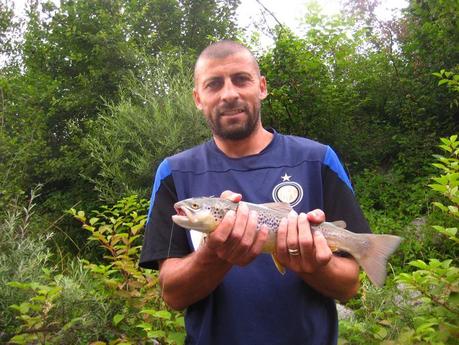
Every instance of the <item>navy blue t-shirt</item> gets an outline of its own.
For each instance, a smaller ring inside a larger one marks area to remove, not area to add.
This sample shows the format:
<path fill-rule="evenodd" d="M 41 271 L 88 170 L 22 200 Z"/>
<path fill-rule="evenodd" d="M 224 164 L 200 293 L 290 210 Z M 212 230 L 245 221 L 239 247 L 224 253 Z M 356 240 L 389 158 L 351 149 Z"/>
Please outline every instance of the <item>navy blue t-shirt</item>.
<path fill-rule="evenodd" d="M 255 203 L 267 203 L 275 201 L 289 202 L 297 212 L 307 212 L 317 208 L 324 209 L 328 221 L 345 220 L 349 230 L 356 232 L 369 232 L 369 228 L 355 199 L 349 178 L 334 151 L 329 147 L 308 139 L 274 133 L 273 141 L 259 154 L 238 158 L 230 158 L 220 151 L 213 140 L 163 160 L 157 171 L 152 194 L 150 208 L 140 263 L 141 267 L 158 268 L 158 261 L 170 257 L 183 257 L 195 250 L 200 242 L 201 233 L 185 230 L 172 224 L 171 216 L 175 213 L 173 205 L 176 201 L 191 197 L 206 196 L 218 196 L 225 190 L 241 193 L 244 201 Z M 223 281 L 209 296 L 187 308 L 185 318 L 187 335 L 185 344 L 202 345 L 274 345 L 337 344 L 337 314 L 334 300 L 324 296 L 309 286 L 295 273 L 288 271 L 284 276 L 278 272 L 268 254 L 262 254 L 246 267 L 234 266 L 225 277 Z"/>

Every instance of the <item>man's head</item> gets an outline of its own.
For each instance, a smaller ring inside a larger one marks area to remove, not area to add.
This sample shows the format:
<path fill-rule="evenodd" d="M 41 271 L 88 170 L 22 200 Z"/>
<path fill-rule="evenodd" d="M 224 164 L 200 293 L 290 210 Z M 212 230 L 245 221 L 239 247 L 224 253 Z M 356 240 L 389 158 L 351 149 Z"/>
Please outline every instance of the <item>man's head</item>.
<path fill-rule="evenodd" d="M 267 94 L 265 78 L 261 76 L 257 62 L 253 55 L 244 45 L 231 41 L 225 40 L 214 43 L 203 50 L 196 63 L 194 75 L 195 85 L 193 94 L 196 105 L 205 115 L 213 134 L 223 139 L 237 140 L 246 138 L 261 126 L 260 117 L 261 100 L 265 98 Z"/>

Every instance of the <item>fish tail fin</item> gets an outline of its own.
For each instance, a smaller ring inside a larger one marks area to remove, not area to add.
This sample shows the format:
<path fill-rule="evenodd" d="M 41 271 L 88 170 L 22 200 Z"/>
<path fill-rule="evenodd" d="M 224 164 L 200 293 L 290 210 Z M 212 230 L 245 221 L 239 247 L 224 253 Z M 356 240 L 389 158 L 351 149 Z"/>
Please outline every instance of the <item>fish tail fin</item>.
<path fill-rule="evenodd" d="M 395 251 L 398 247 L 402 239 L 401 237 L 390 235 L 361 234 L 365 236 L 369 243 L 365 251 L 356 256 L 354 256 L 356 260 L 366 273 L 371 282 L 376 286 L 379 287 L 383 286 L 387 274 L 386 270 L 386 266 L 388 259 Z"/>
<path fill-rule="evenodd" d="M 284 275 L 286 271 L 284 266 L 282 266 L 278 260 L 275 254 L 273 253 L 271 256 L 276 267 L 279 272 L 283 275 Z"/>

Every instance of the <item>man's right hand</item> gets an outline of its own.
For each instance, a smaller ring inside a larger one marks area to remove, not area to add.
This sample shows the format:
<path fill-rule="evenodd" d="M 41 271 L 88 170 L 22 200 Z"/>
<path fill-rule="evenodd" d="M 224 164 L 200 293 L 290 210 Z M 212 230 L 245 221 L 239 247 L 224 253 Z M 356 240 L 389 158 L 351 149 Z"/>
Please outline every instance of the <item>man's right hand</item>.
<path fill-rule="evenodd" d="M 268 237 L 267 227 L 262 227 L 260 231 L 256 231 L 257 215 L 248 211 L 248 206 L 242 202 L 236 212 L 228 212 L 218 227 L 209 235 L 205 244 L 196 251 L 182 258 L 168 258 L 160 262 L 160 281 L 163 299 L 171 308 L 179 310 L 183 309 L 207 296 L 219 285 L 233 265 L 247 265 L 261 252 L 262 248 Z M 238 203 L 242 195 L 226 191 L 220 196 Z"/>
<path fill-rule="evenodd" d="M 205 245 L 220 258 L 234 265 L 244 266 L 248 264 L 261 253 L 264 244 L 268 237 L 268 230 L 265 225 L 261 227 L 260 231 L 257 231 L 257 220 L 258 216 L 255 211 L 250 211 L 246 203 L 241 202 L 242 195 L 228 191 L 224 191 L 220 197 L 235 202 L 239 202 L 239 206 L 237 212 L 231 211 L 227 212 L 221 223 L 208 237 Z"/>

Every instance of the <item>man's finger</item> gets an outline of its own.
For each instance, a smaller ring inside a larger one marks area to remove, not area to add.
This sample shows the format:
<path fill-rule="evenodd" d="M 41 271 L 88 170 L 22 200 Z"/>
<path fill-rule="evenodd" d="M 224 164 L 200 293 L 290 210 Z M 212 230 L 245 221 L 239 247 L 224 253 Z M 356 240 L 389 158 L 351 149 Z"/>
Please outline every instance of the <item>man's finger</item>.
<path fill-rule="evenodd" d="M 316 209 L 307 213 L 307 217 L 309 222 L 317 224 L 319 224 L 325 221 L 325 216 L 324 212 L 320 209 Z"/>
<path fill-rule="evenodd" d="M 300 250 L 298 240 L 298 214 L 294 211 L 293 210 L 288 214 L 287 241 L 287 249 L 290 254 L 290 259 L 294 258 L 291 256 L 297 256 L 300 254 Z M 293 252 L 294 254 L 291 253 Z"/>
<path fill-rule="evenodd" d="M 221 198 L 229 200 L 234 202 L 238 202 L 241 201 L 242 197 L 242 195 L 238 193 L 235 193 L 229 190 L 226 190 L 222 192 L 220 196 Z"/>
<path fill-rule="evenodd" d="M 313 247 L 314 242 L 312 236 L 309 223 L 306 214 L 300 213 L 298 220 L 298 240 L 301 252 L 302 258 L 311 258 L 311 254 Z"/>
<path fill-rule="evenodd" d="M 276 246 L 276 253 L 278 260 L 282 262 L 286 262 L 288 260 L 287 247 L 287 237 L 288 219 L 286 218 L 282 218 L 278 228 Z"/>
<path fill-rule="evenodd" d="M 332 253 L 323 234 L 319 231 L 315 231 L 313 236 L 314 238 L 315 256 L 315 260 L 319 266 L 323 266 L 327 264 L 330 260 L 332 256 Z"/>

